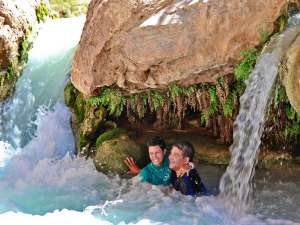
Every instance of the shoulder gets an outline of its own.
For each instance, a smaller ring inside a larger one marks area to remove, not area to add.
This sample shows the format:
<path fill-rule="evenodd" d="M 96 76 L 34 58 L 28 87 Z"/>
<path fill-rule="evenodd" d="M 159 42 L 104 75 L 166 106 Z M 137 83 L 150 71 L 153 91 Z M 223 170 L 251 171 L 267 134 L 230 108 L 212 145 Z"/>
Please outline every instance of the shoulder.
<path fill-rule="evenodd" d="M 140 171 L 139 175 L 140 177 L 146 179 L 146 181 L 148 177 L 149 179 L 151 172 L 151 163 L 150 163 Z"/>
<path fill-rule="evenodd" d="M 199 178 L 199 174 L 198 171 L 194 168 L 190 170 L 189 175 L 192 176 L 197 177 L 198 176 Z"/>
<path fill-rule="evenodd" d="M 189 176 L 192 181 L 196 181 L 201 182 L 201 179 L 197 170 L 196 169 L 192 169 L 191 171 L 190 169 Z"/>

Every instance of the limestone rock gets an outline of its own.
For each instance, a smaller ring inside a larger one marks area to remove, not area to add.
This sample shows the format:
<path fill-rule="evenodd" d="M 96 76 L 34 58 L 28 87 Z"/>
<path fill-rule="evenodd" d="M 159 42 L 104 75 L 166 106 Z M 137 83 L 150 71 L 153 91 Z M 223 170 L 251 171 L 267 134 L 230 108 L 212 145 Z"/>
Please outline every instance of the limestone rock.
<path fill-rule="evenodd" d="M 284 81 L 285 81 L 286 92 L 291 104 L 300 116 L 300 31 L 299 34 L 297 38 L 291 46 L 288 51 L 287 56 L 287 63 L 286 65 L 287 69 L 287 73 Z"/>
<path fill-rule="evenodd" d="M 241 50 L 249 49 L 260 44 L 262 33 L 272 33 L 274 29 L 274 23 L 279 17 L 287 5 L 288 0 L 266 0 L 262 1 L 244 0 L 211 0 L 207 1 L 195 0 L 151 0 L 147 1 L 135 0 L 92 0 L 90 4 L 86 22 L 80 42 L 80 46 L 76 52 L 72 69 L 72 82 L 76 88 L 86 95 L 94 95 L 98 87 L 116 85 L 127 91 L 132 92 L 152 88 L 165 89 L 170 83 L 175 81 L 184 86 L 204 82 L 214 82 L 218 77 L 232 72 L 233 66 L 240 58 Z"/>
<path fill-rule="evenodd" d="M 142 149 L 141 147 L 131 140 L 127 138 L 118 138 L 109 140 L 102 143 L 100 147 L 97 150 L 96 155 L 94 158 L 94 163 L 97 170 L 104 173 L 111 173 L 115 174 L 124 175 L 128 172 L 128 169 L 124 162 L 125 158 L 129 156 L 133 157 L 137 163 L 141 168 L 145 166 L 147 162 L 147 157 L 148 153 L 146 149 Z"/>
<path fill-rule="evenodd" d="M 0 101 L 5 99 L 14 91 L 14 86 L 22 68 L 22 66 L 18 65 L 19 48 L 26 35 L 26 31 L 29 31 L 37 22 L 36 18 L 35 7 L 39 4 L 41 0 L 0 0 Z M 7 70 L 11 70 L 12 75 L 7 76 Z"/>
<path fill-rule="evenodd" d="M 26 1 L 20 0 L 1 0 L 0 3 L 0 66 L 1 70 L 6 70 L 8 66 L 10 61 L 17 56 L 18 52 L 19 45 L 24 38 L 26 30 L 32 25 L 36 23 L 36 19 L 35 8 L 40 1 L 38 0 L 30 0 Z"/>

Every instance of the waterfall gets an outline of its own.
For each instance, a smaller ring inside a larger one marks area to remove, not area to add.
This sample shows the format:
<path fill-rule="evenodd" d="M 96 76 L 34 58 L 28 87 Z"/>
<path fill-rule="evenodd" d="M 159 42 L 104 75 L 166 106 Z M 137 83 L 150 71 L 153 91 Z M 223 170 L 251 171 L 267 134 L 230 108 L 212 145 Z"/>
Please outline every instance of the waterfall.
<path fill-rule="evenodd" d="M 57 101 L 63 101 L 63 90 L 70 71 L 72 61 L 75 49 L 78 43 L 84 22 L 84 17 L 79 17 L 67 19 L 50 20 L 40 26 L 38 35 L 34 42 L 34 46 L 29 53 L 29 59 L 25 67 L 21 76 L 16 85 L 16 89 L 14 95 L 5 102 L 0 102 L 0 146 L 4 147 L 9 150 L 8 144 L 15 149 L 22 147 L 32 138 L 37 127 L 34 122 L 37 117 L 37 113 L 46 109 L 52 109 Z"/>
<path fill-rule="evenodd" d="M 279 64 L 288 47 L 295 39 L 300 32 L 300 27 L 297 22 L 297 16 L 291 19 L 290 26 L 281 34 L 277 37 L 271 40 L 268 46 L 264 49 L 262 54 L 258 60 L 254 69 L 246 82 L 246 89 L 240 100 L 240 108 L 239 113 L 234 123 L 233 143 L 230 147 L 231 157 L 230 163 L 220 182 L 220 196 L 238 205 L 238 209 L 246 209 L 248 205 L 252 190 L 251 182 L 254 175 L 256 162 L 258 157 L 261 140 L 261 136 L 263 131 L 265 115 L 272 91 L 273 85 L 277 77 Z"/>

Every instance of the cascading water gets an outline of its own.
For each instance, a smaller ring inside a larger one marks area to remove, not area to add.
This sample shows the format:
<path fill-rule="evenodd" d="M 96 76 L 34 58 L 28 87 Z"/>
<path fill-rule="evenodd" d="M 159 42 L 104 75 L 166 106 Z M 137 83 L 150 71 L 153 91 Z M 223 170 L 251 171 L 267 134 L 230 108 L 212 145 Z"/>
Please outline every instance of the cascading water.
<path fill-rule="evenodd" d="M 246 214 L 237 218 L 229 212 L 219 199 L 213 196 L 207 197 L 194 198 L 182 195 L 177 192 L 166 193 L 162 188 L 145 184 L 133 184 L 131 180 L 121 179 L 117 177 L 110 177 L 95 171 L 92 161 L 79 158 L 74 155 L 74 140 L 70 125 L 70 113 L 62 100 L 64 86 L 66 81 L 75 47 L 79 39 L 84 20 L 80 18 L 75 18 L 47 22 L 42 27 L 32 49 L 29 53 L 29 60 L 22 76 L 18 82 L 14 96 L 0 106 L 0 223 L 7 225 L 29 224 L 33 225 L 74 224 L 108 224 L 137 224 L 141 225 L 154 224 L 170 224 L 174 225 L 183 224 L 231 225 L 240 224 L 246 225 L 261 224 L 294 224 L 280 209 L 276 219 L 270 218 L 270 214 L 267 209 L 263 219 L 259 215 L 267 206 L 254 215 Z M 212 173 L 201 168 L 200 172 L 204 179 Z M 295 209 L 300 197 L 293 196 L 294 202 L 291 207 Z M 300 220 L 297 210 L 292 220 Z M 273 204 L 268 208 L 272 209 L 278 204 Z M 291 211 L 288 205 L 285 211 Z M 267 190 L 266 195 L 273 192 Z M 278 190 L 283 190 L 279 185 Z"/>
<path fill-rule="evenodd" d="M 271 41 L 269 45 L 263 52 L 249 78 L 246 82 L 247 87 L 240 99 L 240 107 L 239 114 L 234 123 L 233 143 L 230 147 L 231 155 L 231 160 L 227 169 L 220 182 L 220 195 L 230 201 L 239 206 L 238 209 L 246 209 L 251 196 L 252 188 L 251 182 L 254 175 L 255 167 L 259 151 L 264 124 L 264 119 L 271 93 L 273 85 L 276 79 L 280 62 L 288 47 L 300 33 L 299 18 L 299 14 L 290 19 L 290 26 L 281 34 L 275 39 Z"/>
<path fill-rule="evenodd" d="M 74 53 L 74 49 L 78 42 L 80 37 L 80 33 L 83 25 L 84 20 L 83 16 L 75 19 L 65 19 L 64 22 L 58 20 L 54 20 L 45 24 L 34 42 L 34 47 L 30 51 L 30 57 L 21 77 L 18 81 L 16 89 L 13 97 L 2 103 L 0 101 L 0 140 L 8 142 L 15 148 L 24 146 L 31 138 L 36 128 L 36 124 L 34 122 L 36 118 L 37 112 L 43 108 L 52 109 L 58 100 L 63 101 L 63 90 L 66 82 L 67 76 L 70 72 L 70 67 Z"/>

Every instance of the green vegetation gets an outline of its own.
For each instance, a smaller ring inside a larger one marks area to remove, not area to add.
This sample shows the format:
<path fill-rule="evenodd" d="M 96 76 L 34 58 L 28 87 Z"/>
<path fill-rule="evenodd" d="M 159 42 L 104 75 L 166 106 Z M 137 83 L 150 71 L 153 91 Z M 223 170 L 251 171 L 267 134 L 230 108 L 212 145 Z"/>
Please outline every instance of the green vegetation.
<path fill-rule="evenodd" d="M 108 107 L 109 112 L 109 116 L 110 115 L 120 116 L 126 104 L 126 100 L 124 96 L 122 96 L 122 94 L 118 89 L 105 87 L 101 90 L 101 94 L 99 96 L 91 97 L 89 100 L 91 104 L 97 106 L 97 105 L 101 105 L 107 107 Z"/>
<path fill-rule="evenodd" d="M 97 139 L 96 142 L 96 148 L 98 149 L 101 144 L 105 141 L 110 140 L 117 137 L 126 132 L 126 130 L 122 128 L 116 128 L 112 129 L 102 133 Z"/>
<path fill-rule="evenodd" d="M 233 113 L 235 105 L 235 98 L 234 100 L 235 96 L 234 93 L 230 93 L 230 94 L 223 105 L 223 112 L 225 117 L 232 117 L 233 115 Z"/>
<path fill-rule="evenodd" d="M 278 24 L 279 22 L 279 28 L 278 28 L 280 33 L 281 32 L 286 28 L 286 27 L 288 23 L 288 16 L 286 14 L 282 14 L 284 15 L 280 16 L 279 20 Z"/>
<path fill-rule="evenodd" d="M 82 14 L 86 14 L 90 0 L 50 0 L 49 2 L 51 6 L 51 7 L 55 12 L 58 17 L 67 17 L 78 16 Z"/>
<path fill-rule="evenodd" d="M 45 4 L 42 0 L 41 3 L 37 6 L 35 10 L 36 12 L 36 17 L 38 22 L 41 23 L 41 22 L 45 22 L 46 18 L 49 16 L 49 10 L 47 4 Z"/>
<path fill-rule="evenodd" d="M 270 39 L 271 35 L 267 30 L 263 29 L 262 29 L 259 31 L 260 35 L 260 44 L 263 45 L 267 43 Z"/>
<path fill-rule="evenodd" d="M 208 90 L 209 91 L 210 101 L 210 106 L 208 110 L 209 114 L 210 115 L 211 115 L 215 114 L 218 110 L 218 98 L 216 92 L 216 87 L 214 86 L 210 86 Z"/>
<path fill-rule="evenodd" d="M 152 103 L 150 103 L 152 107 L 149 107 L 153 110 L 151 111 L 158 111 L 158 109 L 163 107 L 165 102 L 166 98 L 164 95 L 157 91 L 150 91 L 149 94 L 150 94 L 149 98 L 151 102 Z"/>
<path fill-rule="evenodd" d="M 27 30 L 23 41 L 21 43 L 19 47 L 18 59 L 20 64 L 25 64 L 28 60 L 28 53 L 29 51 L 32 47 L 32 43 L 33 42 L 29 41 L 29 37 L 30 31 L 32 29 L 28 29 L 30 30 Z"/>
<path fill-rule="evenodd" d="M 11 62 L 8 67 L 6 75 L 8 79 L 8 80 L 12 81 L 13 80 L 16 73 L 16 70 L 14 64 Z"/>
<path fill-rule="evenodd" d="M 86 101 L 84 99 L 82 94 L 78 94 L 75 101 L 75 105 L 74 107 L 75 113 L 77 117 L 78 122 L 80 123 L 84 120 L 85 114 L 85 109 Z"/>
<path fill-rule="evenodd" d="M 300 137 L 300 118 L 299 116 L 289 102 L 289 101 L 284 88 L 278 80 L 274 91 L 274 96 L 269 109 L 267 118 L 266 123 L 266 133 L 264 138 L 264 142 L 271 146 L 272 148 L 279 149 L 289 149 Z"/>
<path fill-rule="evenodd" d="M 237 81 L 243 81 L 247 80 L 251 71 L 253 70 L 256 63 L 257 58 L 257 54 L 258 54 L 256 49 L 252 49 L 250 50 L 241 52 L 241 56 L 243 57 L 243 60 L 236 66 L 234 71 L 235 77 Z"/>

